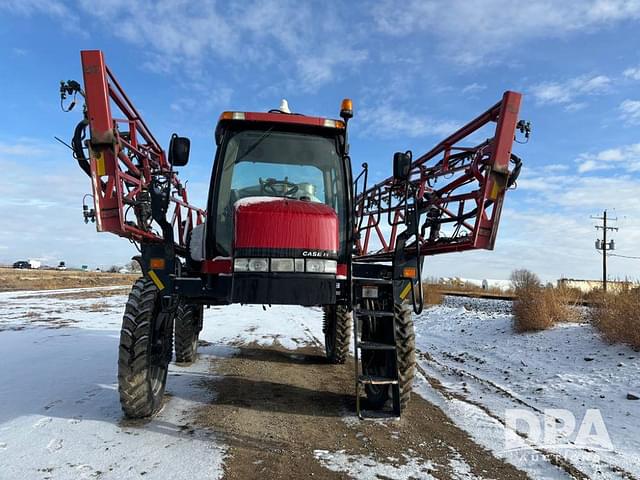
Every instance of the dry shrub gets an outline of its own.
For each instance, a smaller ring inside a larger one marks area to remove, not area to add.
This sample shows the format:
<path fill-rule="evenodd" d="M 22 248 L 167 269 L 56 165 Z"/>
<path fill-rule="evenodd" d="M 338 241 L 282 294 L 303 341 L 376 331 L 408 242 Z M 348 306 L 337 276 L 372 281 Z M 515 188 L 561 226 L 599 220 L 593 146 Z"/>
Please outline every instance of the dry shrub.
<path fill-rule="evenodd" d="M 514 326 L 516 331 L 521 332 L 545 330 L 562 321 L 577 321 L 580 315 L 574 308 L 576 302 L 571 300 L 571 294 L 564 289 L 547 288 L 536 285 L 529 285 L 518 289 L 515 293 L 517 297 L 513 304 Z"/>
<path fill-rule="evenodd" d="M 440 289 L 439 290 L 438 285 L 432 284 L 423 284 L 423 288 L 424 304 L 427 305 L 436 305 L 441 304 L 443 300 L 443 296 Z"/>
<path fill-rule="evenodd" d="M 550 313 L 555 322 L 579 322 L 582 318 L 579 311 L 576 307 L 582 302 L 581 292 L 576 289 L 561 287 L 556 288 L 546 288 L 548 297 L 547 302 Z"/>
<path fill-rule="evenodd" d="M 597 301 L 593 303 L 591 311 L 591 318 L 594 325 L 603 335 L 608 341 L 615 342 L 620 342 L 629 344 L 635 348 L 640 348 L 640 288 L 629 288 L 617 293 L 600 293 Z"/>

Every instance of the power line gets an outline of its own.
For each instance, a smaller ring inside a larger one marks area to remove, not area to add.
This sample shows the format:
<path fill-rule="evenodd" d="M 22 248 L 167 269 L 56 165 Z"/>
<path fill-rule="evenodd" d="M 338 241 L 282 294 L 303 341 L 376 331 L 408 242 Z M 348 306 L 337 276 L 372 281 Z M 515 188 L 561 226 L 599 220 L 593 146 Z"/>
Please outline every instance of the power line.
<path fill-rule="evenodd" d="M 610 253 L 606 255 L 612 257 L 618 257 L 632 259 L 640 259 L 640 256 L 625 256 L 627 255 L 612 254 Z"/>

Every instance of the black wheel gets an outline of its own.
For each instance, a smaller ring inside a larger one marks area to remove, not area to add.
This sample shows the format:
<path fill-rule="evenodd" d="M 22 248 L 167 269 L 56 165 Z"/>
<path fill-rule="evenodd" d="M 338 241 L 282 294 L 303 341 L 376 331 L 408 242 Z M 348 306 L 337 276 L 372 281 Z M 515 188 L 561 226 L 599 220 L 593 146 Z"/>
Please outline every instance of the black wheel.
<path fill-rule="evenodd" d="M 323 331 L 325 336 L 325 348 L 327 360 L 331 363 L 336 364 L 344 364 L 349 352 L 349 345 L 351 334 L 351 313 L 346 307 L 342 306 L 329 305 L 324 307 Z"/>
<path fill-rule="evenodd" d="M 161 312 L 159 291 L 150 279 L 143 277 L 137 280 L 130 293 L 125 310 L 120 338 L 118 369 L 119 390 L 121 406 L 126 416 L 130 418 L 143 418 L 154 414 L 160 409 L 165 389 L 168 367 L 172 354 L 173 319 L 171 314 Z M 159 321 L 161 328 L 154 328 Z"/>
<path fill-rule="evenodd" d="M 399 381 L 401 406 L 404 410 L 410 399 L 416 367 L 415 350 L 415 335 L 412 314 L 412 309 L 409 305 L 394 304 L 394 319 Z"/>
<path fill-rule="evenodd" d="M 177 363 L 191 363 L 196 360 L 197 352 L 198 338 L 202 323 L 202 306 L 182 303 L 178 306 L 175 317 L 175 354 Z"/>

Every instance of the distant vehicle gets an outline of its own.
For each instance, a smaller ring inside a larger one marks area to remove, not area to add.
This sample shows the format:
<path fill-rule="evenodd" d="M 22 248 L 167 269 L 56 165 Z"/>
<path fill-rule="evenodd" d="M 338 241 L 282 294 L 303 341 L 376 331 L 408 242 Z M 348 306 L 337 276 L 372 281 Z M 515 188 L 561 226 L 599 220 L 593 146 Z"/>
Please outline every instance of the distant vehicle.
<path fill-rule="evenodd" d="M 41 262 L 37 260 L 30 259 L 28 262 L 30 264 L 30 268 L 34 269 L 38 269 L 41 268 Z"/>
<path fill-rule="evenodd" d="M 118 270 L 118 273 L 123 274 L 128 274 L 132 272 L 128 269 L 126 268 L 122 268 Z"/>
<path fill-rule="evenodd" d="M 32 268 L 29 262 L 27 261 L 18 261 L 13 264 L 13 268 L 16 269 L 30 269 Z"/>
<path fill-rule="evenodd" d="M 57 267 L 56 266 L 57 270 L 65 270 L 67 269 L 66 265 L 64 261 L 61 261 Z"/>

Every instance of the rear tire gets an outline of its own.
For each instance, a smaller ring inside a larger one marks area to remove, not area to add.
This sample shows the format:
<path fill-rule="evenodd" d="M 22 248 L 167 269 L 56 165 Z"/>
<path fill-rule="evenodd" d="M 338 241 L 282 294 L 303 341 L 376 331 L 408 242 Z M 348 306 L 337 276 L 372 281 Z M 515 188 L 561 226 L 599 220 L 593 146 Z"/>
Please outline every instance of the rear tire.
<path fill-rule="evenodd" d="M 176 311 L 175 322 L 175 354 L 177 363 L 191 363 L 195 361 L 197 357 L 197 352 L 198 338 L 201 327 L 201 323 L 202 307 L 198 305 L 186 304 L 181 303 Z"/>
<path fill-rule="evenodd" d="M 351 332 L 352 318 L 351 313 L 346 307 L 342 306 L 329 305 L 324 307 L 323 331 L 325 335 L 325 345 L 326 357 L 329 362 L 335 364 L 345 364 L 349 351 L 349 344 L 351 336 Z"/>
<path fill-rule="evenodd" d="M 143 277 L 137 280 L 130 293 L 125 310 L 120 338 L 118 369 L 118 379 L 121 407 L 128 418 L 143 418 L 153 415 L 161 408 L 172 351 L 173 317 L 161 312 L 159 291 L 150 279 Z M 167 315 L 163 329 L 156 335 L 154 327 L 156 322 L 162 320 L 162 316 Z"/>

